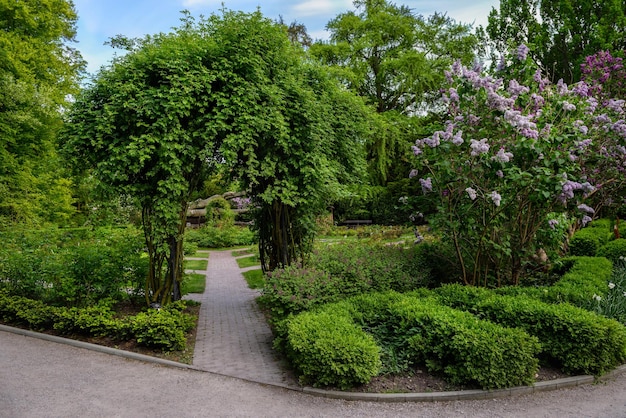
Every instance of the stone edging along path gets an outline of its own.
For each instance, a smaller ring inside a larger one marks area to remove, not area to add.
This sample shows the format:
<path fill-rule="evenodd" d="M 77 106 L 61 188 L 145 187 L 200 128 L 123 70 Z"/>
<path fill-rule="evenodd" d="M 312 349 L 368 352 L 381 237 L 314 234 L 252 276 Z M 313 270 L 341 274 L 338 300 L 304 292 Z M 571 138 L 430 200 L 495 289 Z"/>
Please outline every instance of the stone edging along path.
<path fill-rule="evenodd" d="M 607 381 L 626 371 L 626 365 L 623 365 L 597 379 L 592 376 L 584 375 L 565 378 L 549 381 L 539 382 L 533 386 L 525 386 L 494 390 L 473 390 L 438 392 L 420 393 L 395 393 L 391 394 L 377 393 L 366 393 L 331 391 L 309 387 L 302 387 L 261 382 L 248 379 L 240 379 L 255 383 L 301 392 L 306 394 L 328 398 L 355 401 L 397 402 L 421 402 L 493 399 L 561 389 L 589 384 L 599 381 Z M 163 366 L 185 369 L 192 371 L 220 374 L 208 371 L 189 365 L 136 353 L 65 338 L 12 327 L 0 324 L 0 331 L 8 332 L 33 338 L 37 338 L 61 344 L 65 344 L 80 348 L 140 361 L 156 364 Z"/>

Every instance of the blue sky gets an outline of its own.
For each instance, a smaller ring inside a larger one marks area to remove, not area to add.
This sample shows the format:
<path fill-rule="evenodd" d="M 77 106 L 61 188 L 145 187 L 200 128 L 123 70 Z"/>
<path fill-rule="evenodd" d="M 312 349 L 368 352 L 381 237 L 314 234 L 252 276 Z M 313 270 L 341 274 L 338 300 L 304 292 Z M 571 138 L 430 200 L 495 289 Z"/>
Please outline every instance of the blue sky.
<path fill-rule="evenodd" d="M 109 63 L 115 50 L 102 44 L 111 37 L 120 34 L 131 37 L 135 37 L 162 32 L 169 32 L 171 28 L 179 25 L 180 11 L 186 9 L 196 16 L 218 12 L 223 3 L 227 9 L 251 12 L 260 7 L 261 12 L 269 18 L 276 19 L 281 15 L 287 24 L 295 20 L 305 25 L 313 39 L 328 39 L 325 24 L 337 15 L 355 8 L 350 0 L 196 0 L 73 0 L 79 16 L 76 48 L 81 51 L 83 57 L 88 63 L 88 71 L 94 74 L 100 66 Z M 467 0 L 463 1 L 445 0 L 392 0 L 392 3 L 409 6 L 416 13 L 427 17 L 435 12 L 445 13 L 459 22 L 472 23 L 485 26 L 487 22 L 487 16 L 491 8 L 499 6 L 499 0 Z"/>

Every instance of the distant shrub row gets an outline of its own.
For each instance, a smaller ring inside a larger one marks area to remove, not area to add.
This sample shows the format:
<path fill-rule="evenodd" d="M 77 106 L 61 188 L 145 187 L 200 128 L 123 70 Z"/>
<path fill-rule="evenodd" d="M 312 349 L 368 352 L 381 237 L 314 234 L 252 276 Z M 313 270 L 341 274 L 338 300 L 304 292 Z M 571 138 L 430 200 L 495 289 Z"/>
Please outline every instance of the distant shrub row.
<path fill-rule="evenodd" d="M 227 225 L 219 227 L 208 225 L 198 229 L 188 229 L 185 234 L 185 241 L 193 243 L 202 248 L 223 248 L 242 245 L 250 245 L 256 243 L 256 235 L 247 227 L 243 227 L 232 225 Z"/>

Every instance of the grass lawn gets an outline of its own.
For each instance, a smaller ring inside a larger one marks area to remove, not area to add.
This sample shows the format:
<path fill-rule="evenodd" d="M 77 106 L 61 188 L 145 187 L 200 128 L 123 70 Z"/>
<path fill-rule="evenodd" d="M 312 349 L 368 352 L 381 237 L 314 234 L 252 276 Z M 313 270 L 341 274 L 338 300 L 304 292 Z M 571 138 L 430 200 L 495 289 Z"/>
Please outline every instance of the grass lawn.
<path fill-rule="evenodd" d="M 263 288 L 264 284 L 264 278 L 263 273 L 261 269 L 256 269 L 254 270 L 250 270 L 243 273 L 245 279 L 248 284 L 249 288 L 254 289 L 259 289 Z"/>
<path fill-rule="evenodd" d="M 182 294 L 197 293 L 204 293 L 206 284 L 205 275 L 196 273 L 185 274 L 185 278 L 182 283 Z"/>
<path fill-rule="evenodd" d="M 244 255 L 253 254 L 254 252 L 252 248 L 244 248 L 242 249 L 237 249 L 233 251 L 232 251 L 231 255 L 234 257 L 242 256 Z"/>
<path fill-rule="evenodd" d="M 206 270 L 208 265 L 208 260 L 185 260 L 184 263 L 184 269 L 187 270 Z"/>
<path fill-rule="evenodd" d="M 260 262 L 257 256 L 253 254 L 253 256 L 241 258 L 238 258 L 237 261 L 239 268 L 244 268 L 256 266 L 260 266 Z"/>

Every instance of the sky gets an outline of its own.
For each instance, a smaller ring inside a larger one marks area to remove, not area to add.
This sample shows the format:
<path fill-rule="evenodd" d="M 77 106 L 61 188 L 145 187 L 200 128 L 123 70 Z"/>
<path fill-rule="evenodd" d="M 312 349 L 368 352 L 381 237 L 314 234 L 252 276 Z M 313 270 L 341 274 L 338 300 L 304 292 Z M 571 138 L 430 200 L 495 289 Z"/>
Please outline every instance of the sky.
<path fill-rule="evenodd" d="M 328 33 L 325 29 L 326 23 L 341 13 L 355 9 L 351 0 L 151 0 L 73 0 L 78 14 L 77 37 L 78 44 L 72 45 L 79 50 L 88 64 L 87 71 L 93 74 L 103 65 L 108 64 L 116 51 L 104 44 L 110 38 L 119 34 L 132 38 L 169 31 L 180 24 L 181 10 L 189 10 L 193 16 L 208 15 L 219 12 L 223 5 L 228 9 L 237 11 L 252 12 L 259 8 L 263 15 L 271 19 L 278 19 L 280 15 L 287 24 L 296 21 L 305 25 L 310 36 L 314 39 L 328 39 Z M 500 0 L 391 0 L 395 4 L 408 6 L 414 13 L 429 16 L 435 12 L 444 13 L 458 22 L 486 26 L 488 14 L 493 7 L 498 7 Z"/>

